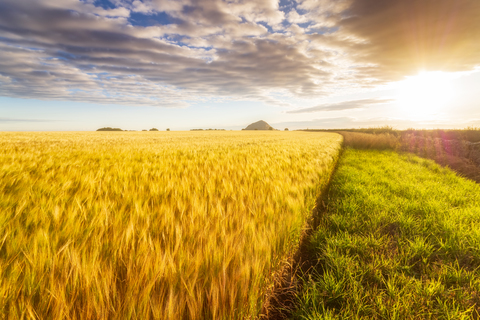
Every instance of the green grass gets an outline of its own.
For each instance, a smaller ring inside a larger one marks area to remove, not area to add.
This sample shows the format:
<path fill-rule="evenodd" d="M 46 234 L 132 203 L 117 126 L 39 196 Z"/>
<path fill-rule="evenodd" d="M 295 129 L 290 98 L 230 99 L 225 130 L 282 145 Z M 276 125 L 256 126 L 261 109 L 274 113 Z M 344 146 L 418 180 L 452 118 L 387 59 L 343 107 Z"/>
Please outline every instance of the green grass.
<path fill-rule="evenodd" d="M 298 298 L 298 308 L 292 316 L 296 319 L 467 319 L 480 317 L 480 186 L 469 180 L 458 177 L 451 170 L 443 168 L 431 161 L 407 154 L 401 155 L 391 151 L 357 150 L 347 148 L 343 155 L 329 191 L 327 208 L 319 227 L 312 237 L 310 244 L 317 263 L 314 271 L 303 276 L 303 289 Z"/>

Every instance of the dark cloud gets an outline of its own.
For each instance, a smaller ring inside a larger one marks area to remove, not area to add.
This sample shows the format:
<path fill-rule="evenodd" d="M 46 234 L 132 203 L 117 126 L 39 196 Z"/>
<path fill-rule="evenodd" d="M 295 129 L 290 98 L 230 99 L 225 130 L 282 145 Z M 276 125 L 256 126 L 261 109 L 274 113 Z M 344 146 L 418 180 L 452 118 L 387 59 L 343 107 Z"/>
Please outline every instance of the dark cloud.
<path fill-rule="evenodd" d="M 308 113 L 324 111 L 337 111 L 353 109 L 357 109 L 364 108 L 369 106 L 382 104 L 386 104 L 396 101 L 393 99 L 363 99 L 359 100 L 344 101 L 336 103 L 328 104 L 323 104 L 313 107 L 287 111 L 287 113 Z"/>
<path fill-rule="evenodd" d="M 364 63 L 369 63 L 375 67 L 361 70 L 358 77 L 372 76 L 378 78 L 397 80 L 408 74 L 415 74 L 421 70 L 456 71 L 471 70 L 480 63 L 480 2 L 476 0 L 389 0 L 382 1 L 372 0 L 354 0 L 347 11 L 349 17 L 342 20 L 339 24 L 344 32 L 358 37 L 355 60 Z"/>

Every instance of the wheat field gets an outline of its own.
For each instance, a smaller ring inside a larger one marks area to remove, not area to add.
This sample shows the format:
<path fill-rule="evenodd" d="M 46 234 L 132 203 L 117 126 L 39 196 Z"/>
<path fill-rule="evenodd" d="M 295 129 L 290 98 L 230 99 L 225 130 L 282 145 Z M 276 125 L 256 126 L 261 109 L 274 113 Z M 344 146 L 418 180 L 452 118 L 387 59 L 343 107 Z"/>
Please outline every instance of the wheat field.
<path fill-rule="evenodd" d="M 332 133 L 280 132 L 227 132 L 89 132 L 0 133 L 0 318 L 69 319 L 216 319 L 253 318 L 258 315 L 274 274 L 292 253 L 319 194 L 329 178 L 339 153 L 342 137 Z"/>

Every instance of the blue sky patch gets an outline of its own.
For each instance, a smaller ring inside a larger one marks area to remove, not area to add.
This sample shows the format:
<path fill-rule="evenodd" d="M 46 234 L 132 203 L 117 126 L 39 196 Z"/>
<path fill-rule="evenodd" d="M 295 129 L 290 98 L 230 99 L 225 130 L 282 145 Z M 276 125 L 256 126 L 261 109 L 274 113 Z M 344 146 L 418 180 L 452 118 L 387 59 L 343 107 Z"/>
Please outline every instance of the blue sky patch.
<path fill-rule="evenodd" d="M 151 14 L 147 14 L 136 12 L 131 12 L 128 21 L 134 26 L 138 26 L 147 27 L 151 26 L 160 25 L 177 24 L 182 21 L 174 18 L 170 16 L 165 12 L 159 12 Z"/>
<path fill-rule="evenodd" d="M 305 29 L 306 28 L 307 28 L 313 23 L 309 21 L 310 22 L 302 23 L 298 23 L 298 26 Z"/>
<path fill-rule="evenodd" d="M 264 26 L 266 29 L 267 27 L 268 32 L 270 33 L 274 33 L 274 32 L 271 26 L 269 25 L 268 24 L 268 23 L 261 21 L 263 22 L 258 22 L 258 24 Z"/>
<path fill-rule="evenodd" d="M 96 0 L 94 3 L 94 4 L 96 7 L 100 7 L 107 10 L 116 8 L 116 6 L 108 0 Z"/>
<path fill-rule="evenodd" d="M 293 9 L 296 9 L 297 7 L 297 2 L 294 0 L 280 0 L 279 3 L 279 10 L 285 12 L 283 13 L 287 13 L 289 12 Z"/>

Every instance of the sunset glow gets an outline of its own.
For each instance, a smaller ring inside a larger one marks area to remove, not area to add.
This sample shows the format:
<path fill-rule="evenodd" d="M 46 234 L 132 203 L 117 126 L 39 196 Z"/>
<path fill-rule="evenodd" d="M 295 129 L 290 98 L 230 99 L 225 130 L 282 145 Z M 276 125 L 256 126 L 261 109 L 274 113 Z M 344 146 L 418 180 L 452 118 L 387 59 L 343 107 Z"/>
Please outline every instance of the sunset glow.
<path fill-rule="evenodd" d="M 422 72 L 416 76 L 408 77 L 403 81 L 398 84 L 397 95 L 397 103 L 402 113 L 407 117 L 413 120 L 423 120 L 431 118 L 440 113 L 453 102 L 455 96 L 452 84 L 453 75 L 445 72 Z"/>

